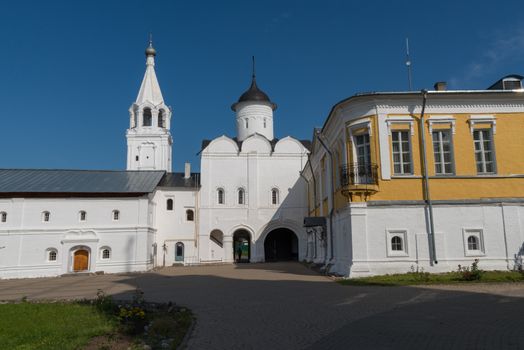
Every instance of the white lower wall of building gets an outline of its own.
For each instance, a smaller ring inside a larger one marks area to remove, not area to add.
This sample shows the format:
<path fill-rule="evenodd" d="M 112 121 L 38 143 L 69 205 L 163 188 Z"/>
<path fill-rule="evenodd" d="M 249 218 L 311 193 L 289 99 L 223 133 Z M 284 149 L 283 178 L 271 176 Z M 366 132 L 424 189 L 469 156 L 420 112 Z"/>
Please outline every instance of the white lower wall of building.
<path fill-rule="evenodd" d="M 366 203 L 352 203 L 334 215 L 334 257 L 330 271 L 350 278 L 366 276 L 408 272 L 418 269 L 434 273 L 456 271 L 459 265 L 470 266 L 475 259 L 479 259 L 479 268 L 487 270 L 502 270 L 513 269 L 521 260 L 524 253 L 524 206 L 518 203 L 490 204 L 440 204 L 434 205 L 435 242 L 437 263 L 432 262 L 430 253 L 431 241 L 427 233 L 429 225 L 425 208 L 421 205 L 366 205 Z M 394 250 L 391 240 L 397 235 L 402 241 L 402 250 Z M 477 245 L 468 246 L 469 236 L 477 237 Z M 319 243 L 316 250 L 322 250 Z M 313 261 L 310 255 L 308 260 Z"/>

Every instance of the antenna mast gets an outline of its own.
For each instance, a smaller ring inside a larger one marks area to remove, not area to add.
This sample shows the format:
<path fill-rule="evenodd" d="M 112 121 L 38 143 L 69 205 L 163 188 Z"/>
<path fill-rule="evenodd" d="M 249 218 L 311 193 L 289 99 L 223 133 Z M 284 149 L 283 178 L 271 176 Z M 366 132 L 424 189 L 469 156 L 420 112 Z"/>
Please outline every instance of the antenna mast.
<path fill-rule="evenodd" d="M 412 70 L 411 65 L 412 63 L 410 59 L 409 48 L 409 38 L 406 38 L 406 61 L 405 63 L 407 68 L 408 78 L 409 91 L 411 91 L 413 90 L 412 83 Z"/>

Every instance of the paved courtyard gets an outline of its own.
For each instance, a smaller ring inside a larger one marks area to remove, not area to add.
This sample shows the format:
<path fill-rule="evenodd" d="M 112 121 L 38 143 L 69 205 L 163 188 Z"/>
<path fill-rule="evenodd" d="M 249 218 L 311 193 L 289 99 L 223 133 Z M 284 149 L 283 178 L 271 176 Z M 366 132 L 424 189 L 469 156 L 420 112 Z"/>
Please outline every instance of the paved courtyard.
<path fill-rule="evenodd" d="M 297 263 L 268 263 L 261 264 L 228 265 L 197 267 L 174 267 L 143 274 L 85 276 L 0 281 L 0 300 L 19 299 L 26 296 L 30 299 L 73 298 L 94 297 L 98 288 L 123 299 L 138 286 L 149 300 L 170 301 L 190 307 L 197 316 L 197 323 L 189 343 L 189 349 L 440 349 L 524 349 L 524 284 L 516 284 L 419 287 L 358 287 L 342 286 L 309 270 Z"/>

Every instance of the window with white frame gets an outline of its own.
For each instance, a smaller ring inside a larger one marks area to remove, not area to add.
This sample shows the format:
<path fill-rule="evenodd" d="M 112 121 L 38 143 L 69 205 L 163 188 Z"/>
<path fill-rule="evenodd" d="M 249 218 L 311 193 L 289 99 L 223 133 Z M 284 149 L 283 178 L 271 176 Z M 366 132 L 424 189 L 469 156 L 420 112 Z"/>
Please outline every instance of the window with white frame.
<path fill-rule="evenodd" d="M 412 165 L 412 161 L 410 141 L 410 132 L 406 130 L 391 131 L 392 139 L 392 151 L 393 159 L 394 175 L 411 175 L 413 172 Z"/>
<path fill-rule="evenodd" d="M 278 189 L 274 188 L 271 191 L 271 201 L 272 205 L 276 205 L 279 204 L 279 193 Z"/>
<path fill-rule="evenodd" d="M 453 151 L 451 135 L 451 129 L 446 129 L 444 130 L 435 130 L 432 132 L 435 170 L 435 175 L 449 175 L 454 173 L 453 155 Z"/>
<path fill-rule="evenodd" d="M 171 199 L 167 199 L 166 204 L 166 210 L 171 211 L 173 210 L 173 199 L 169 198 Z"/>
<path fill-rule="evenodd" d="M 388 230 L 386 236 L 387 242 L 387 254 L 389 257 L 404 256 L 408 256 L 407 241 L 407 230 Z"/>
<path fill-rule="evenodd" d="M 102 260 L 107 260 L 111 258 L 111 249 L 108 247 L 103 247 L 102 249 L 101 247 L 101 251 L 100 255 Z"/>
<path fill-rule="evenodd" d="M 49 211 L 46 211 L 42 212 L 42 221 L 45 222 L 49 222 L 50 220 L 50 213 Z"/>
<path fill-rule="evenodd" d="M 82 221 L 86 221 L 86 211 L 83 211 L 83 210 L 79 212 L 79 220 Z"/>
<path fill-rule="evenodd" d="M 218 188 L 217 191 L 217 203 L 220 204 L 225 204 L 225 195 L 224 189 L 220 188 Z"/>
<path fill-rule="evenodd" d="M 57 260 L 57 250 L 53 248 L 48 248 L 47 251 L 46 258 L 47 256 L 47 261 L 52 262 L 58 261 Z"/>
<path fill-rule="evenodd" d="M 113 210 L 112 213 L 112 220 L 115 221 L 119 221 L 120 217 L 120 211 L 118 210 Z"/>
<path fill-rule="evenodd" d="M 496 172 L 493 146 L 492 129 L 477 129 L 473 130 L 473 134 L 475 149 L 475 157 L 477 169 L 477 174 L 492 174 Z"/>
<path fill-rule="evenodd" d="M 0 222 L 4 223 L 7 222 L 7 213 L 5 212 L 0 212 Z"/>
<path fill-rule="evenodd" d="M 238 204 L 240 205 L 244 205 L 245 203 L 245 192 L 243 188 L 239 188 L 238 191 Z"/>
<path fill-rule="evenodd" d="M 484 249 L 483 234 L 483 229 L 463 229 L 463 233 L 465 256 L 481 256 L 485 253 Z"/>

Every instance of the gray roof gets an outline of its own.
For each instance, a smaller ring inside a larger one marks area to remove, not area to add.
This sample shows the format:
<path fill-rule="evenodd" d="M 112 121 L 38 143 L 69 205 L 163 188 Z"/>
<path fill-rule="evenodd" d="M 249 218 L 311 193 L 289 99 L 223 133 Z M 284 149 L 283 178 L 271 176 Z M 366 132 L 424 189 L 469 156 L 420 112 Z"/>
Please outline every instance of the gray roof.
<path fill-rule="evenodd" d="M 195 189 L 200 187 L 200 173 L 192 173 L 190 177 L 187 179 L 184 178 L 185 173 L 179 172 L 172 173 L 166 173 L 158 185 L 158 186 L 163 187 L 187 188 L 191 188 Z"/>
<path fill-rule="evenodd" d="M 40 194 L 44 193 L 65 194 L 101 194 L 105 193 L 124 194 L 141 194 L 153 192 L 155 188 L 165 173 L 164 171 L 109 171 L 87 170 L 53 170 L 31 169 L 0 169 L 0 193 L 27 193 Z"/>

